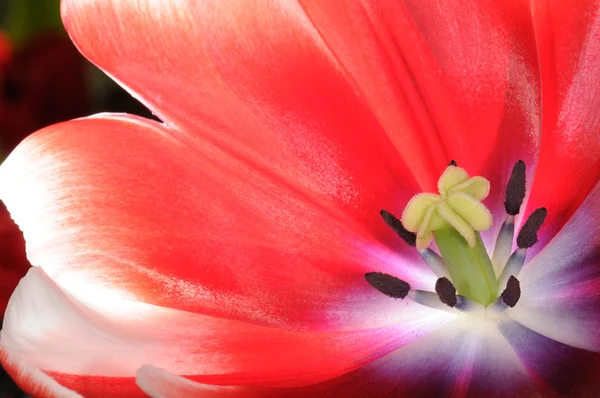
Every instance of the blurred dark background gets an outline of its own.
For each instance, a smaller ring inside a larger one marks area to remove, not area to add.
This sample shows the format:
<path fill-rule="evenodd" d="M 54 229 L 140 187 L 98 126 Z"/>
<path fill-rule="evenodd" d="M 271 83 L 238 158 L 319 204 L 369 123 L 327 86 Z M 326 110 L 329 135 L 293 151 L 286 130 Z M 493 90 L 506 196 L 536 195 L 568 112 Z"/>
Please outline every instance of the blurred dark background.
<path fill-rule="evenodd" d="M 4 156 L 8 152 L 29 133 L 50 124 L 103 111 L 113 111 L 134 113 L 147 115 L 145 108 L 81 56 L 69 39 L 61 23 L 59 9 L 59 0 L 0 0 L 0 82 L 2 90 L 0 109 L 0 147 Z"/>
<path fill-rule="evenodd" d="M 0 0 L 0 162 L 4 159 L 26 136 L 47 125 L 100 112 L 126 112 L 151 117 L 147 110 L 99 70 L 83 58 L 72 44 L 61 23 L 58 0 Z M 10 218 L 5 208 L 0 201 L 0 314 L 3 316 L 9 297 L 20 279 L 30 266 L 25 256 L 25 246 L 22 234 Z M 15 385 L 7 374 L 0 367 L 0 398 L 26 397 L 24 393 Z"/>

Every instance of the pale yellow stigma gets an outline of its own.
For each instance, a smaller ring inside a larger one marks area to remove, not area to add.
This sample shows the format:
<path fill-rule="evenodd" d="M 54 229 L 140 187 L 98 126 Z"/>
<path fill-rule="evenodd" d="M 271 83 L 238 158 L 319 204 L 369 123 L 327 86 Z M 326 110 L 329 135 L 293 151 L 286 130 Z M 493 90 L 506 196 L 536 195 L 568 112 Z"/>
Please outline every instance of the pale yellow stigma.
<path fill-rule="evenodd" d="M 443 228 L 454 228 L 464 237 L 470 247 L 474 247 L 476 243 L 476 236 L 475 231 L 485 231 L 493 225 L 492 213 L 480 202 L 489 195 L 490 183 L 485 178 L 478 176 L 470 178 L 465 170 L 459 167 L 451 165 L 444 172 L 438 181 L 439 195 L 428 193 L 422 193 L 415 196 L 408 203 L 403 213 L 401 221 L 407 230 L 417 234 L 416 245 L 418 249 L 427 248 L 433 238 L 433 232 Z"/>

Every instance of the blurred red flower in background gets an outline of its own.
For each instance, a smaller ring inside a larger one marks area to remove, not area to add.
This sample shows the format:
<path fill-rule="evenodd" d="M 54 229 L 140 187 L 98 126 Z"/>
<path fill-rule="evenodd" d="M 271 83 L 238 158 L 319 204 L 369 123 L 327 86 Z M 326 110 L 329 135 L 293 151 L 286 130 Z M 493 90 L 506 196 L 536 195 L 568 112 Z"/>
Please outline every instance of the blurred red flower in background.
<path fill-rule="evenodd" d="M 2 89 L 2 104 L 0 108 L 0 142 L 2 150 L 7 154 L 28 134 L 46 125 L 82 116 L 90 109 L 85 75 L 86 71 L 84 60 L 64 33 L 51 31 L 45 31 L 34 35 L 23 46 L 11 51 L 8 43 L 5 42 L 7 56 L 2 64 L 0 71 L 0 85 Z"/>
<path fill-rule="evenodd" d="M 3 315 L 9 298 L 20 280 L 26 273 L 30 266 L 25 254 L 25 244 L 22 233 L 11 218 L 4 205 L 0 202 L 0 310 Z"/>

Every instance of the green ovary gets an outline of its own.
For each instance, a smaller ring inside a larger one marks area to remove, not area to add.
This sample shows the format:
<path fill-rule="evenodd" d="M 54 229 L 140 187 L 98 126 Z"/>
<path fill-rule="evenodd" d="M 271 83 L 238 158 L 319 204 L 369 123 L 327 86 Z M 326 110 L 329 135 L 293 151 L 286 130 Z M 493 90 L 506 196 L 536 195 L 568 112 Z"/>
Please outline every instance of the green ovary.
<path fill-rule="evenodd" d="M 476 241 L 474 247 L 470 247 L 466 240 L 456 229 L 449 227 L 435 231 L 434 235 L 437 246 L 448 267 L 449 273 L 458 293 L 478 302 L 486 307 L 493 302 L 498 296 L 498 284 L 492 264 L 479 233 L 476 233 Z"/>

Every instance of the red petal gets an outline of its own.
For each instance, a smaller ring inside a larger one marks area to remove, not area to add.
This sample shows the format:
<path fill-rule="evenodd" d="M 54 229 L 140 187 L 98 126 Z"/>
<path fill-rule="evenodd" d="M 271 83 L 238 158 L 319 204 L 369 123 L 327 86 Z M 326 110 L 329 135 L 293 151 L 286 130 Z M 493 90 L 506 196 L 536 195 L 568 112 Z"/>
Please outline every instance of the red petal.
<path fill-rule="evenodd" d="M 41 369 L 86 396 L 104 392 L 101 380 L 115 378 L 119 387 L 131 392 L 127 378 L 132 378 L 143 364 L 154 364 L 177 374 L 199 374 L 206 382 L 222 384 L 240 384 L 285 387 L 311 384 L 338 376 L 373 360 L 438 328 L 454 316 L 422 308 L 415 310 L 398 326 L 363 331 L 337 332 L 304 332 L 288 331 L 253 325 L 238 321 L 226 320 L 119 299 L 104 298 L 92 308 L 66 294 L 38 267 L 33 267 L 19 285 L 9 304 L 0 343 L 14 349 L 29 365 Z"/>
<path fill-rule="evenodd" d="M 230 386 L 221 387 L 193 382 L 151 367 L 142 368 L 138 374 L 137 382 L 143 390 L 154 396 L 176 396 L 181 393 L 191 397 L 235 397 L 239 396 L 326 397 L 435 397 L 439 396 L 474 397 L 492 396 L 519 397 L 538 396 L 536 387 L 509 344 L 492 324 L 480 324 L 470 319 L 463 318 L 418 341 L 358 370 L 321 384 L 292 390 L 261 390 Z"/>
<path fill-rule="evenodd" d="M 517 305 L 508 312 L 511 317 L 527 327 L 549 338 L 572 346 L 595 351 L 600 351 L 600 267 L 600 189 L 599 183 L 579 209 L 564 227 L 542 251 L 525 266 L 520 276 L 522 296 Z"/>
<path fill-rule="evenodd" d="M 499 2 L 494 0 L 474 2 L 405 1 L 401 2 L 370 0 L 347 4 L 334 1 L 301 1 L 310 19 L 342 66 L 351 76 L 399 151 L 424 186 L 433 190 L 440 172 L 452 158 L 472 173 L 479 171 L 486 160 L 493 159 L 497 167 L 508 168 L 520 157 L 530 156 L 535 153 L 538 130 L 538 81 L 534 38 L 526 2 Z M 507 148 L 515 151 L 508 159 Z"/>
<path fill-rule="evenodd" d="M 63 1 L 63 18 L 71 36 L 83 53 L 128 88 L 168 124 L 181 127 L 189 139 L 210 142 L 237 154 L 306 190 L 317 191 L 340 199 L 338 206 L 367 214 L 369 220 L 377 219 L 379 210 L 386 205 L 399 212 L 416 188 L 413 179 L 372 112 L 338 66 L 297 3 L 263 3 L 250 6 L 244 1 L 208 3 L 191 0 L 177 2 L 176 6 L 167 2 L 148 0 L 135 2 L 101 1 Z M 374 194 L 377 204 L 374 210 L 356 202 Z M 361 188 L 360 192 L 347 189 L 349 184 Z M 208 124 L 215 127 L 214 131 L 202 128 Z M 396 189 L 409 188 L 404 194 Z M 372 189 L 384 184 L 384 189 Z"/>
<path fill-rule="evenodd" d="M 437 178 L 451 157 L 470 170 L 478 170 L 497 148 L 516 148 L 528 154 L 535 145 L 538 128 L 538 70 L 528 5 L 502 4 L 492 0 L 469 5 L 415 1 L 406 3 L 367 1 L 341 5 L 333 0 L 303 4 L 258 2 L 249 8 L 244 1 L 213 4 L 182 0 L 175 9 L 168 3 L 149 0 L 133 3 L 110 1 L 97 2 L 72 0 L 63 2 L 63 16 L 67 29 L 83 53 L 123 84 L 166 121 L 192 131 L 208 123 L 220 126 L 219 134 L 210 137 L 214 141 L 258 154 L 274 167 L 291 165 L 298 153 L 290 159 L 290 142 L 297 151 L 331 142 L 336 148 L 340 139 L 355 143 L 368 136 L 359 147 L 367 151 L 373 145 L 387 146 L 401 153 L 424 189 L 434 189 Z M 341 168 L 372 167 L 366 163 L 357 163 L 348 151 Z"/>
<path fill-rule="evenodd" d="M 529 212 L 538 207 L 547 207 L 548 215 L 543 228 L 543 241 L 533 249 L 538 251 L 562 226 L 571 216 L 600 178 L 600 141 L 597 134 L 600 129 L 600 109 L 596 103 L 600 95 L 600 78 L 597 55 L 600 51 L 600 11 L 597 2 L 581 2 L 573 3 L 534 1 L 532 6 L 542 80 L 543 95 L 542 122 L 543 135 L 541 143 L 540 156 L 529 206 Z"/>
<path fill-rule="evenodd" d="M 371 227 L 356 222 L 340 211 L 338 204 L 350 194 L 349 201 L 370 201 L 372 210 L 379 197 L 361 191 L 350 181 L 345 181 L 347 191 L 332 190 L 330 200 L 294 186 L 292 181 L 283 181 L 262 168 L 249 166 L 210 145 L 189 145 L 180 135 L 157 124 L 137 118 L 108 117 L 84 119 L 51 127 L 27 139 L 9 158 L 0 170 L 0 195 L 25 233 L 30 261 L 40 266 L 65 289 L 85 300 L 93 300 L 89 288 L 96 294 L 118 295 L 180 309 L 290 327 L 359 329 L 381 326 L 395 321 L 399 315 L 394 301 L 379 294 L 365 282 L 363 273 L 376 270 L 393 274 L 418 287 L 431 286 L 436 278 L 420 261 L 407 261 L 375 240 L 372 229 L 390 230 L 377 213 L 378 224 Z M 302 180 L 307 183 L 312 176 L 308 174 Z"/>

